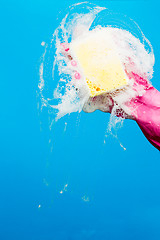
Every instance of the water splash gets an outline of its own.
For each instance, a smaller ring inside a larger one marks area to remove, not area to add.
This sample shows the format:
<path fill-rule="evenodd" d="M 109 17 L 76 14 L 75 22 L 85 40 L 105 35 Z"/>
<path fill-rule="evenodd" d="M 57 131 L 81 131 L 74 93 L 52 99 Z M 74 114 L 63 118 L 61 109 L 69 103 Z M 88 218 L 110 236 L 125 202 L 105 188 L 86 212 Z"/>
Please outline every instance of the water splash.
<path fill-rule="evenodd" d="M 65 184 L 63 188 L 59 193 L 62 194 L 65 192 L 67 192 L 68 188 L 68 184 Z"/>
<path fill-rule="evenodd" d="M 92 32 L 95 31 L 97 35 L 103 32 L 104 36 L 112 40 L 123 67 L 129 77 L 132 72 L 144 78 L 149 82 L 153 75 L 154 55 L 152 47 L 150 43 L 146 38 L 136 23 L 132 20 L 119 14 L 116 14 L 103 7 L 101 7 L 88 3 L 79 3 L 69 7 L 68 12 L 54 33 L 51 40 L 47 45 L 44 41 L 41 45 L 45 48 L 40 67 L 40 71 L 39 92 L 41 100 L 41 111 L 45 107 L 55 120 L 73 112 L 80 112 L 84 110 L 87 112 L 92 112 L 98 109 L 104 111 L 108 111 L 107 96 L 100 96 L 95 102 L 90 98 L 89 91 L 84 74 L 79 68 L 79 66 L 73 67 L 71 64 L 72 55 L 68 52 L 65 51 L 61 43 L 67 44 L 84 38 Z M 124 93 L 112 94 L 115 104 L 112 110 L 109 126 L 109 132 L 116 124 L 118 119 L 113 117 L 117 111 L 122 111 L 121 115 L 123 116 L 123 112 L 130 114 L 130 112 L 125 103 L 133 98 L 137 94 L 133 89 L 133 84 L 132 77 L 130 77 L 129 84 L 126 88 Z M 77 71 L 80 72 L 81 77 L 80 81 L 75 80 L 75 75 Z M 143 88 L 137 93 L 141 95 L 145 92 Z"/>

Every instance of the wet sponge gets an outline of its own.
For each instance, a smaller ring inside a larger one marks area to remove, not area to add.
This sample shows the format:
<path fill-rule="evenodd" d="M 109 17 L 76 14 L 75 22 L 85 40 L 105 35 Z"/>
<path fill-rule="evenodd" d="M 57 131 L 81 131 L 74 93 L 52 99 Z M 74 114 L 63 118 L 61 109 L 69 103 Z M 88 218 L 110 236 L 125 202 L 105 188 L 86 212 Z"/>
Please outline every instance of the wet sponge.
<path fill-rule="evenodd" d="M 89 88 L 91 97 L 99 95 L 106 92 L 110 92 L 124 87 L 129 82 L 126 75 L 119 57 L 116 51 L 113 43 L 107 32 L 100 29 L 98 31 L 94 30 L 90 31 L 85 37 L 81 37 L 78 39 L 72 41 L 70 46 L 73 56 L 76 60 L 85 78 Z"/>

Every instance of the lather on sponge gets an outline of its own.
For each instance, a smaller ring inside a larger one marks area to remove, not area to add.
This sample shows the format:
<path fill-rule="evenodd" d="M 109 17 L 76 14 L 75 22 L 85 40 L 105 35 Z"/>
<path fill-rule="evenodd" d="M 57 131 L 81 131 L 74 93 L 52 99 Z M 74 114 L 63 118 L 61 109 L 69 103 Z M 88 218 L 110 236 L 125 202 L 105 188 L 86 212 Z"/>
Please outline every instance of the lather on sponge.
<path fill-rule="evenodd" d="M 89 31 L 89 33 L 84 37 L 74 40 L 70 44 L 70 48 L 72 56 L 77 62 L 85 78 L 89 88 L 90 92 L 90 96 L 93 97 L 101 94 L 106 92 L 110 92 L 124 87 L 128 82 L 126 75 L 119 57 L 115 50 L 114 45 L 106 32 L 101 30 L 95 31 L 96 30 Z"/>

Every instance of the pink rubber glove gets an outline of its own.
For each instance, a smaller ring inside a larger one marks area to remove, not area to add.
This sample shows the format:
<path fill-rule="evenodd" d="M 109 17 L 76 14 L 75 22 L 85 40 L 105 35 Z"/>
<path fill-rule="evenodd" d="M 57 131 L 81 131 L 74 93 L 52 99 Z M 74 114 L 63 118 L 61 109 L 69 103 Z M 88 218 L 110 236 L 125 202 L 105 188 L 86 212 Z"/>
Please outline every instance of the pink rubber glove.
<path fill-rule="evenodd" d="M 140 96 L 138 95 L 125 105 L 130 109 L 131 114 L 127 115 L 123 110 L 118 112 L 119 111 L 115 112 L 116 116 L 125 118 L 129 118 L 135 120 L 139 126 L 143 133 L 150 143 L 160 151 L 160 92 L 156 89 L 150 84 L 149 85 L 148 81 L 134 73 L 130 74 L 129 79 L 131 76 L 133 80 L 134 78 L 134 83 L 133 87 L 137 94 L 139 90 L 143 89 L 144 93 Z"/>
<path fill-rule="evenodd" d="M 151 85 L 147 83 L 148 82 L 135 74 L 133 74 L 137 84 L 145 86 L 145 93 L 140 98 L 139 96 L 130 102 L 132 110 L 133 117 L 136 121 L 141 129 L 143 133 L 151 144 L 159 150 L 160 150 L 160 92 Z"/>

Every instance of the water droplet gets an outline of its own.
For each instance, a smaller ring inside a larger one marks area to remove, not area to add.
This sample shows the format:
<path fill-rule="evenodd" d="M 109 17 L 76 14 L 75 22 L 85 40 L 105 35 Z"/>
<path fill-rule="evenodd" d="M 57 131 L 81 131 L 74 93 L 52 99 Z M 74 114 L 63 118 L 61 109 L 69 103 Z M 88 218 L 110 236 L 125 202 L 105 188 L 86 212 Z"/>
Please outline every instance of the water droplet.
<path fill-rule="evenodd" d="M 41 44 L 41 46 L 45 46 L 45 43 L 44 40 Z"/>

